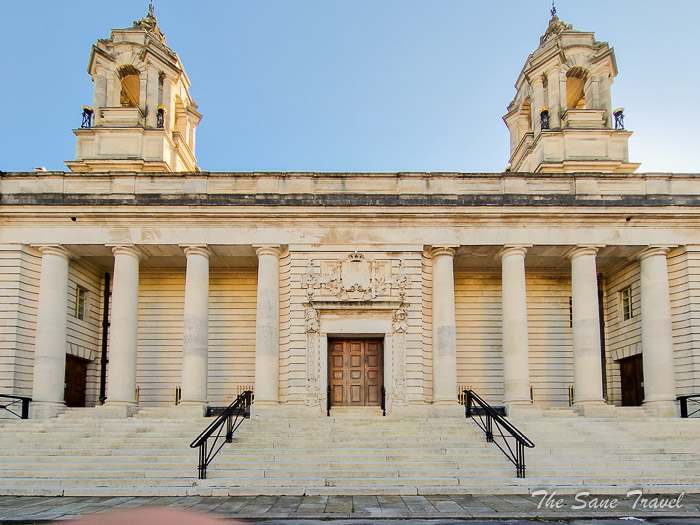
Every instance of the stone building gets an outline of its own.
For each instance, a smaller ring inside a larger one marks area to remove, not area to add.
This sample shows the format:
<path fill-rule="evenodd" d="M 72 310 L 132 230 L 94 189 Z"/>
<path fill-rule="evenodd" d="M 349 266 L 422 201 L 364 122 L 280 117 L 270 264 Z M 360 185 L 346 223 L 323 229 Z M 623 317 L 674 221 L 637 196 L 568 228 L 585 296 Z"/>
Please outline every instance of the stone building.
<path fill-rule="evenodd" d="M 95 86 L 93 107 L 86 110 L 84 126 L 76 130 L 77 150 L 69 172 L 8 173 L 1 176 L 0 278 L 3 336 L 0 340 L 0 392 L 33 397 L 33 417 L 49 417 L 81 405 L 124 417 L 143 407 L 200 407 L 228 405 L 243 388 L 255 389 L 255 414 L 325 415 L 326 402 L 374 414 L 384 392 L 389 415 L 457 414 L 459 392 L 470 387 L 494 405 L 505 405 L 511 414 L 572 406 L 583 414 L 613 413 L 615 406 L 643 404 L 652 414 L 676 415 L 676 396 L 700 391 L 700 176 L 693 174 L 635 173 L 639 165 L 629 161 L 622 112 L 612 110 L 610 92 L 617 70 L 612 48 L 553 16 L 538 48 L 528 57 L 504 119 L 510 131 L 510 170 L 500 173 L 238 173 L 201 171 L 195 163 L 195 130 L 201 117 L 188 91 L 189 80 L 151 12 L 128 29 L 116 29 L 92 48 L 88 69 Z"/>

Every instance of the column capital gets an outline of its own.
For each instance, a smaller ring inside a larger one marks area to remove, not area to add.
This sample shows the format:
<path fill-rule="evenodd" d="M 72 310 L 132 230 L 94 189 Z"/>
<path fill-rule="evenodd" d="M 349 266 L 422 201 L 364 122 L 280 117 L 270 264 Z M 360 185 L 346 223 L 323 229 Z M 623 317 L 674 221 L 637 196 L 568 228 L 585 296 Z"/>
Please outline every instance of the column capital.
<path fill-rule="evenodd" d="M 42 255 L 48 254 L 62 257 L 69 261 L 76 257 L 68 250 L 60 244 L 40 245 L 33 244 L 32 247 L 38 249 Z"/>
<path fill-rule="evenodd" d="M 662 255 L 665 257 L 666 255 L 671 249 L 676 247 L 676 245 L 650 245 L 638 254 L 637 259 L 641 261 L 649 257 Z"/>
<path fill-rule="evenodd" d="M 572 260 L 577 258 L 581 256 L 590 255 L 595 256 L 600 249 L 605 247 L 605 245 L 577 245 L 569 250 L 564 256 Z"/>
<path fill-rule="evenodd" d="M 522 245 L 505 245 L 497 252 L 496 257 L 502 261 L 505 258 L 514 255 L 520 255 L 525 256 L 527 250 L 533 245 L 524 244 Z"/>
<path fill-rule="evenodd" d="M 454 257 L 458 246 L 430 246 L 430 253 L 433 258 L 441 256 L 447 256 Z"/>
<path fill-rule="evenodd" d="M 125 255 L 130 256 L 139 260 L 144 258 L 143 254 L 136 246 L 132 245 L 106 245 L 107 247 L 111 247 L 112 251 L 115 256 L 120 255 Z"/>
<path fill-rule="evenodd" d="M 252 245 L 252 247 L 256 249 L 256 254 L 258 258 L 264 255 L 273 255 L 278 258 L 281 256 L 283 249 L 282 245 L 276 244 L 278 245 Z"/>
<path fill-rule="evenodd" d="M 180 248 L 182 248 L 186 256 L 193 255 L 197 255 L 205 257 L 209 260 L 213 255 L 207 244 L 191 244 L 193 245 L 185 244 L 179 244 Z"/>

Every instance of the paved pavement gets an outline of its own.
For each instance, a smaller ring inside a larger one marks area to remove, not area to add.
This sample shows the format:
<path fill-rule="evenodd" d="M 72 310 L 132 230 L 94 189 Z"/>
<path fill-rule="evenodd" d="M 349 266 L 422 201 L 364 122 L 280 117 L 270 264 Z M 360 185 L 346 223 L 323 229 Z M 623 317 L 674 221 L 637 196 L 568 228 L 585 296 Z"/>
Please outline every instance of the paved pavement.
<path fill-rule="evenodd" d="M 63 520 L 148 506 L 186 509 L 224 518 L 246 521 L 263 521 L 268 524 L 311 524 L 321 520 L 350 525 L 365 524 L 376 524 L 378 519 L 401 520 L 401 525 L 410 525 L 428 523 L 457 523 L 463 520 L 507 520 L 577 520 L 595 518 L 599 520 L 610 518 L 618 525 L 626 518 L 646 519 L 659 524 L 700 524 L 700 494 L 687 494 L 645 495 L 638 499 L 637 495 L 563 496 L 554 494 L 537 496 L 517 495 L 372 496 L 248 496 L 214 497 L 195 496 L 181 497 L 58 497 L 0 496 L 0 523 L 37 523 Z M 637 519 L 627 519 L 630 525 L 637 523 Z"/>

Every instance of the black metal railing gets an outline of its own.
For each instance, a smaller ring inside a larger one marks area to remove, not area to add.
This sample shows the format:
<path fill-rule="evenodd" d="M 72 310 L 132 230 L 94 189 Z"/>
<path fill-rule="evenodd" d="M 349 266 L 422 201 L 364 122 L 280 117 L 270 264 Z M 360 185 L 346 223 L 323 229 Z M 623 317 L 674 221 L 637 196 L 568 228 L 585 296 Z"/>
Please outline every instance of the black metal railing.
<path fill-rule="evenodd" d="M 331 403 L 331 388 L 330 384 L 327 388 L 327 404 L 326 402 L 327 417 L 330 417 Z"/>
<path fill-rule="evenodd" d="M 381 386 L 381 405 L 382 415 L 386 417 L 386 388 L 383 386 Z"/>
<path fill-rule="evenodd" d="M 700 417 L 700 394 L 693 394 L 695 395 L 690 395 L 680 396 L 676 398 L 680 403 L 680 418 L 689 418 Z"/>
<path fill-rule="evenodd" d="M 248 409 L 253 401 L 253 392 L 249 390 L 240 394 L 235 401 L 204 430 L 190 445 L 191 448 L 199 447 L 199 479 L 206 479 L 208 466 L 221 449 L 227 443 L 232 443 L 232 438 L 233 434 L 242 423 L 245 418 Z M 211 437 L 212 441 L 211 445 L 208 444 Z"/>
<path fill-rule="evenodd" d="M 515 466 L 518 478 L 525 478 L 525 448 L 534 448 L 535 444 L 514 426 L 500 415 L 472 390 L 465 391 L 466 397 L 465 413 L 467 418 L 471 418 L 485 433 L 487 442 L 493 442 Z M 478 406 L 481 410 L 475 410 Z"/>
<path fill-rule="evenodd" d="M 0 394 L 0 410 L 3 410 L 9 413 L 13 416 L 22 419 L 29 419 L 29 406 L 32 399 L 28 397 Z"/>

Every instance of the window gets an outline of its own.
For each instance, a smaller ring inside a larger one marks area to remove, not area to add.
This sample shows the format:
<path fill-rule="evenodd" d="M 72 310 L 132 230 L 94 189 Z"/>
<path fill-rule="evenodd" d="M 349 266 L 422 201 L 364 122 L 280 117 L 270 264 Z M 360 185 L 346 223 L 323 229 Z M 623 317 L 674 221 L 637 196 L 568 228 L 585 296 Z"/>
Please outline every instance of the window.
<path fill-rule="evenodd" d="M 80 320 L 87 321 L 88 297 L 88 291 L 80 286 L 77 286 L 76 291 L 75 317 Z"/>
<path fill-rule="evenodd" d="M 631 286 L 629 286 L 620 292 L 620 303 L 622 311 L 622 316 L 623 320 L 627 320 L 633 318 L 632 299 Z"/>

